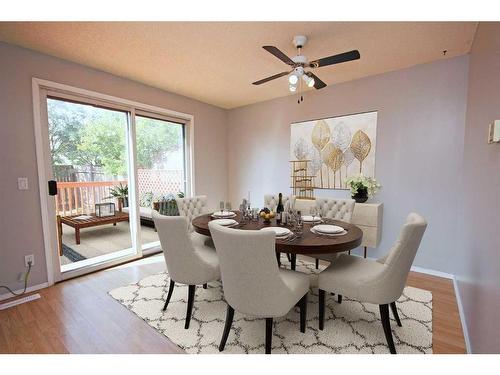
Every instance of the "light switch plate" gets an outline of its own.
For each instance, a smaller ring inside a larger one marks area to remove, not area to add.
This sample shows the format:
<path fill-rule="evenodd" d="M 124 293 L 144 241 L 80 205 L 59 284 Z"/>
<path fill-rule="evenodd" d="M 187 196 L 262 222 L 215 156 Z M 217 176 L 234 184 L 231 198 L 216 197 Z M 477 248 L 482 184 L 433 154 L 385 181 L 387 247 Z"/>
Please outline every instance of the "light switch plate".
<path fill-rule="evenodd" d="M 18 181 L 18 190 L 28 190 L 28 178 L 26 177 L 19 177 L 17 183 Z"/>

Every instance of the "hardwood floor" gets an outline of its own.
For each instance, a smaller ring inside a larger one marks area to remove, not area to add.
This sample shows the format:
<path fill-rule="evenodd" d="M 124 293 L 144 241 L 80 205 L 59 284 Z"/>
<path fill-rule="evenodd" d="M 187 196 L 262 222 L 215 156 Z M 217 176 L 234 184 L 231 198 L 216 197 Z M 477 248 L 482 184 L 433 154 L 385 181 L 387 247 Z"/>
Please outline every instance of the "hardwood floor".
<path fill-rule="evenodd" d="M 136 281 L 145 276 L 162 271 L 165 267 L 163 257 L 159 255 L 63 282 L 38 292 L 42 298 L 38 300 L 0 311 L 0 353 L 184 353 L 178 347 L 107 295 L 108 290 Z M 429 290 L 433 293 L 433 353 L 465 353 L 465 344 L 452 281 L 445 279 L 412 272 L 408 279 L 408 285 Z"/>

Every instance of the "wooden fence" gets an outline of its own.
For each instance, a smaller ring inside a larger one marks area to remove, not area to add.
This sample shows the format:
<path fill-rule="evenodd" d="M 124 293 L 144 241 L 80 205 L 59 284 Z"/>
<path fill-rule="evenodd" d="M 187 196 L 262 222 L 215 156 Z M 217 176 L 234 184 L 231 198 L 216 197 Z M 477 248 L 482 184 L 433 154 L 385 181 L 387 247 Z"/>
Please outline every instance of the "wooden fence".
<path fill-rule="evenodd" d="M 56 196 L 56 214 L 62 216 L 82 214 L 89 214 L 93 212 L 96 203 L 114 202 L 116 205 L 117 203 L 115 199 L 105 199 L 110 196 L 110 189 L 115 186 L 119 185 L 121 183 L 125 185 L 128 182 L 124 180 L 116 180 L 114 181 L 77 182 L 58 182 L 58 193 Z"/>

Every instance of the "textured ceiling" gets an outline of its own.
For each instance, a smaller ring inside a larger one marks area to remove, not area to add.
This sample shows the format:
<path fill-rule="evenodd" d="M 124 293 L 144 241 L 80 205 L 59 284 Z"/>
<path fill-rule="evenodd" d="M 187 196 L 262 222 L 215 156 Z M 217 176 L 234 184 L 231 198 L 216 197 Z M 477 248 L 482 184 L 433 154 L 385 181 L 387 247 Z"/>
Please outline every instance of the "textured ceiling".
<path fill-rule="evenodd" d="M 35 22 L 0 22 L 0 40 L 72 61 L 224 108 L 233 108 L 290 94 L 285 77 L 260 86 L 253 86 L 251 82 L 285 70 L 287 66 L 260 47 L 264 45 L 275 45 L 290 56 L 296 55 L 291 41 L 294 35 L 303 34 L 310 39 L 302 52 L 311 60 L 355 49 L 360 50 L 361 60 L 315 69 L 315 73 L 328 85 L 403 68 L 444 58 L 442 51 L 447 50 L 446 58 L 469 53 L 477 25 L 475 22 L 229 22 Z"/>

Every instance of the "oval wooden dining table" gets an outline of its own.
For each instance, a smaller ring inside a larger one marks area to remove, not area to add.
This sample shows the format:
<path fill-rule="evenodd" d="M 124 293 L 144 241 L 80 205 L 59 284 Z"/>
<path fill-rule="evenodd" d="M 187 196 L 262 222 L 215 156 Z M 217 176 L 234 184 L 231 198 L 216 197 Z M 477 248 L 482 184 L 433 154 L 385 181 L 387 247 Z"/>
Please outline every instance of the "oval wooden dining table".
<path fill-rule="evenodd" d="M 337 225 L 343 228 L 348 232 L 344 235 L 334 236 L 319 235 L 314 233 L 310 230 L 315 224 L 304 223 L 302 237 L 291 240 L 286 240 L 276 239 L 276 247 L 277 257 L 281 253 L 291 254 L 291 259 L 292 269 L 295 269 L 295 261 L 297 253 L 305 255 L 312 254 L 327 254 L 343 252 L 351 250 L 357 247 L 361 244 L 363 233 L 360 228 L 352 224 L 337 220 L 328 219 L 327 224 Z M 247 220 L 243 221 L 241 213 L 237 211 L 234 218 L 239 224 L 231 227 L 235 229 L 246 230 L 259 230 L 266 227 L 277 226 L 276 220 L 272 218 L 271 223 L 265 223 L 260 217 L 258 221 Z M 209 213 L 195 218 L 192 222 L 195 231 L 206 236 L 211 236 L 208 225 L 211 220 L 215 220 Z"/>

